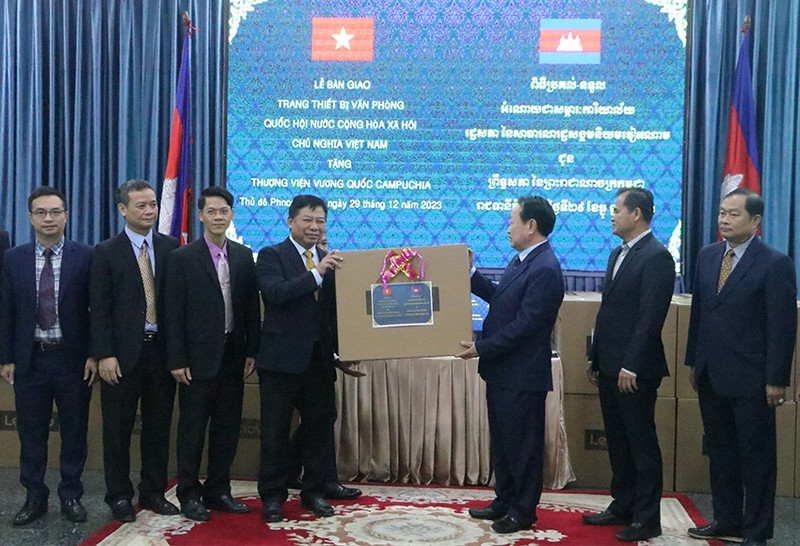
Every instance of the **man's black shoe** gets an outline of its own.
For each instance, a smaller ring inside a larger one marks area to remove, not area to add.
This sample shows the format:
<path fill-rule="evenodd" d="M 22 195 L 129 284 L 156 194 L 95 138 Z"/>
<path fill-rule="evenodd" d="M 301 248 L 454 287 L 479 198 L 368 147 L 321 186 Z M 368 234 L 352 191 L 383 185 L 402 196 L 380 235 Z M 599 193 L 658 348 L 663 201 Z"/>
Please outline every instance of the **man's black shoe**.
<path fill-rule="evenodd" d="M 127 499 L 120 499 L 111 505 L 112 515 L 115 520 L 125 523 L 133 522 L 136 518 L 135 512 L 131 501 Z"/>
<path fill-rule="evenodd" d="M 264 501 L 262 507 L 262 512 L 261 510 L 262 518 L 267 522 L 278 522 L 284 519 L 284 513 L 282 507 L 283 502 L 275 501 Z"/>
<path fill-rule="evenodd" d="M 323 485 L 323 494 L 326 499 L 341 500 L 350 500 L 358 498 L 362 495 L 362 491 L 359 489 L 346 487 L 337 482 L 328 482 Z"/>
<path fill-rule="evenodd" d="M 502 534 L 507 534 L 529 529 L 534 525 L 531 523 L 524 522 L 511 515 L 507 515 L 502 518 L 494 522 L 491 527 L 496 532 Z"/>
<path fill-rule="evenodd" d="M 181 513 L 187 518 L 192 520 L 204 522 L 210 520 L 210 515 L 203 503 L 196 499 L 191 499 L 184 503 L 181 503 Z"/>
<path fill-rule="evenodd" d="M 246 513 L 250 512 L 250 507 L 246 504 L 236 500 L 226 493 L 216 498 L 207 498 L 204 502 L 206 508 L 213 510 L 218 510 L 231 513 Z"/>
<path fill-rule="evenodd" d="M 179 514 L 180 512 L 177 506 L 166 500 L 163 495 L 142 496 L 140 495 L 138 503 L 140 508 L 150 510 L 157 514 L 170 516 Z"/>
<path fill-rule="evenodd" d="M 624 542 L 635 542 L 647 540 L 662 535 L 662 530 L 659 524 L 645 524 L 637 522 L 634 522 L 620 530 L 616 534 L 617 539 Z"/>
<path fill-rule="evenodd" d="M 13 525 L 18 526 L 26 525 L 36 520 L 46 513 L 48 509 L 46 502 L 42 502 L 27 500 L 26 501 L 22 508 L 18 511 L 13 520 Z"/>
<path fill-rule="evenodd" d="M 713 539 L 722 540 L 728 542 L 734 542 L 741 543 L 743 540 L 741 529 L 737 527 L 728 527 L 720 525 L 716 520 L 703 527 L 689 528 L 688 533 L 692 538 L 708 540 Z"/>
<path fill-rule="evenodd" d="M 468 510 L 469 514 L 472 518 L 478 519 L 489 520 L 497 520 L 505 516 L 507 512 L 496 509 L 492 503 L 487 506 L 482 508 L 471 508 Z"/>
<path fill-rule="evenodd" d="M 317 496 L 302 498 L 301 503 L 302 507 L 312 512 L 319 517 L 329 517 L 334 515 L 334 509 L 324 498 Z"/>
<path fill-rule="evenodd" d="M 73 523 L 81 523 L 87 521 L 87 512 L 85 508 L 82 504 L 79 499 L 61 500 L 61 512 L 67 520 Z"/>
<path fill-rule="evenodd" d="M 608 508 L 602 512 L 591 514 L 586 514 L 582 516 L 582 522 L 587 525 L 603 526 L 622 525 L 629 525 L 632 523 L 630 518 L 623 517 L 613 513 Z"/>

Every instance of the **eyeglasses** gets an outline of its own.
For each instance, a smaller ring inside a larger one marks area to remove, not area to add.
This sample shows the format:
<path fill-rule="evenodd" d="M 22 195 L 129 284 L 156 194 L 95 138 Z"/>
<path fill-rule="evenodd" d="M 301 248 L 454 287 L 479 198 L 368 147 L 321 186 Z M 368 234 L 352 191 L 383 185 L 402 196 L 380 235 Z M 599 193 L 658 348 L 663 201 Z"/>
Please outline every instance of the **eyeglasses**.
<path fill-rule="evenodd" d="M 229 215 L 233 210 L 229 208 L 213 209 L 215 208 L 207 208 L 203 210 L 204 215 L 211 217 L 214 217 L 218 215 L 225 217 Z"/>
<path fill-rule="evenodd" d="M 45 218 L 49 214 L 53 219 L 57 219 L 63 216 L 66 211 L 63 209 L 53 209 L 49 210 L 41 209 L 38 209 L 31 211 L 31 215 L 40 220 Z"/>

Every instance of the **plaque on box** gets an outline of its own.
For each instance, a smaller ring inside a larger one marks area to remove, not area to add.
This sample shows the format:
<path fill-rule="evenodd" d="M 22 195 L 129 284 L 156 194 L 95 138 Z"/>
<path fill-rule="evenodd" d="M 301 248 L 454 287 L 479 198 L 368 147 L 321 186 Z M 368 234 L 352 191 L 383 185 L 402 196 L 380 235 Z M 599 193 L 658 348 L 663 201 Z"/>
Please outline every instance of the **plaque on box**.
<path fill-rule="evenodd" d="M 343 264 L 336 274 L 336 289 L 339 343 L 339 354 L 342 360 L 367 360 L 432 356 L 449 356 L 463 351 L 459 341 L 471 339 L 472 333 L 468 251 L 465 245 L 430 246 L 343 252 Z"/>

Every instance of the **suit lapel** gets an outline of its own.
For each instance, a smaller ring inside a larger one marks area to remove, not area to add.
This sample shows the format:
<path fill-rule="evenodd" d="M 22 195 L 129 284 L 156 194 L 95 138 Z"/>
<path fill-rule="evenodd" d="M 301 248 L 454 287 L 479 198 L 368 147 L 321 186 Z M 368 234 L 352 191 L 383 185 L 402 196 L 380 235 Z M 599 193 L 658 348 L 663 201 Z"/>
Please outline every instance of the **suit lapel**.
<path fill-rule="evenodd" d="M 504 277 L 495 292 L 495 297 L 509 286 L 526 271 L 529 266 L 538 254 L 540 254 L 545 248 L 549 248 L 549 242 L 544 242 L 533 250 L 518 266 L 506 275 Z"/>
<path fill-rule="evenodd" d="M 727 295 L 735 288 L 736 283 L 740 281 L 745 274 L 754 263 L 757 255 L 761 249 L 761 244 L 758 239 L 754 239 L 750 244 L 744 254 L 739 260 L 736 266 L 730 274 L 725 284 L 720 292 L 716 296 L 717 303 L 722 302 Z M 718 261 L 720 267 L 716 268 L 717 274 L 714 286 L 716 289 L 716 283 L 719 278 L 719 269 L 721 268 L 722 256 L 725 252 L 725 245 L 722 245 L 722 251 Z"/>
<path fill-rule="evenodd" d="M 75 260 L 73 258 L 74 247 L 67 241 L 65 241 L 62 253 L 62 257 L 60 269 L 59 290 L 58 299 L 59 303 L 63 302 L 64 295 L 66 291 L 65 288 L 71 285 L 72 276 L 74 271 Z"/>
<path fill-rule="evenodd" d="M 610 292 L 612 281 L 613 270 L 619 255 L 621 252 L 621 246 L 617 246 L 612 252 L 610 256 L 605 275 L 604 282 L 603 293 L 606 294 Z"/>
<path fill-rule="evenodd" d="M 35 244 L 31 243 L 22 266 L 22 280 L 25 292 L 28 294 L 31 306 L 35 314 L 37 311 L 36 274 L 36 267 Z"/>
<path fill-rule="evenodd" d="M 209 275 L 217 286 L 221 289 L 219 282 L 218 274 L 214 264 L 214 260 L 204 239 L 198 239 L 200 240 L 190 244 L 194 245 L 193 249 L 204 269 Z M 230 258 L 231 257 L 230 246 L 228 249 L 229 269 L 233 269 Z"/>
<path fill-rule="evenodd" d="M 293 269 L 293 276 L 300 276 L 302 273 L 307 271 L 305 264 L 302 258 L 291 240 L 287 238 L 283 244 L 283 251 L 287 256 L 289 266 Z"/>
<path fill-rule="evenodd" d="M 610 293 L 615 287 L 628 269 L 637 261 L 640 251 L 646 246 L 650 239 L 654 237 L 652 233 L 649 233 L 630 248 L 627 254 L 620 265 L 616 275 L 613 277 L 607 290 L 604 285 L 604 294 Z M 610 265 L 611 272 L 613 275 L 613 268 L 616 261 L 616 257 L 614 261 Z M 617 256 L 621 253 L 621 245 L 618 249 Z"/>

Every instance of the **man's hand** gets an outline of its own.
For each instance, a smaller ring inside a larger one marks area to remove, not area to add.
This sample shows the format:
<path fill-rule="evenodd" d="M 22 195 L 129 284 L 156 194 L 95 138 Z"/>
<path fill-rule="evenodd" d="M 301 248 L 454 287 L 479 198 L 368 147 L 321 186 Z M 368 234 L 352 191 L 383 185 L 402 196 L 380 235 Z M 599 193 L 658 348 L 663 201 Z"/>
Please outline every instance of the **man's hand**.
<path fill-rule="evenodd" d="M 781 405 L 785 402 L 786 387 L 780 386 L 766 385 L 766 393 L 767 403 L 770 408 L 775 408 Z"/>
<path fill-rule="evenodd" d="M 91 387 L 94 383 L 97 377 L 98 373 L 98 363 L 96 359 L 90 357 L 85 361 L 83 381 L 87 381 L 87 387 Z"/>
<path fill-rule="evenodd" d="M 171 374 L 178 383 L 182 383 L 186 385 L 189 385 L 192 379 L 190 369 L 189 367 L 171 370 Z"/>
<path fill-rule="evenodd" d="M 352 366 L 360 363 L 360 361 L 343 361 L 336 359 L 334 365 L 346 375 L 357 378 L 364 377 L 366 373 L 352 368 Z"/>
<path fill-rule="evenodd" d="M 109 357 L 100 359 L 99 364 L 99 374 L 102 380 L 109 384 L 114 385 L 119 384 L 119 378 L 123 377 L 118 361 L 116 357 Z"/>
<path fill-rule="evenodd" d="M 333 250 L 328 253 L 320 261 L 315 268 L 322 277 L 330 270 L 340 269 L 343 259 L 338 250 Z"/>
<path fill-rule="evenodd" d="M 255 368 L 255 357 L 245 357 L 244 375 L 244 379 L 247 379 L 254 372 Z"/>
<path fill-rule="evenodd" d="M 11 385 L 15 384 L 14 383 L 15 365 L 14 363 L 7 363 L 0 366 L 0 376 Z"/>
<path fill-rule="evenodd" d="M 624 370 L 620 370 L 618 377 L 618 387 L 620 392 L 625 393 L 632 393 L 639 389 L 638 388 L 636 380 L 636 376 L 632 375 Z"/>
<path fill-rule="evenodd" d="M 475 346 L 475 342 L 461 341 L 460 345 L 467 348 L 466 350 L 460 353 L 455 355 L 456 358 L 461 358 L 465 360 L 473 358 L 479 357 L 479 354 Z"/>
<path fill-rule="evenodd" d="M 592 363 L 589 363 L 585 370 L 587 377 L 589 381 L 593 386 L 598 387 L 599 383 L 599 372 L 592 367 Z"/>

